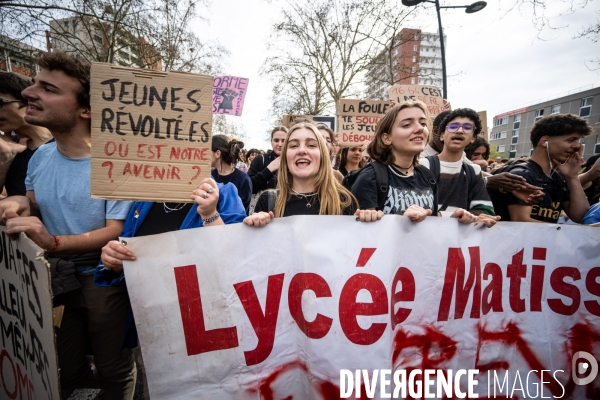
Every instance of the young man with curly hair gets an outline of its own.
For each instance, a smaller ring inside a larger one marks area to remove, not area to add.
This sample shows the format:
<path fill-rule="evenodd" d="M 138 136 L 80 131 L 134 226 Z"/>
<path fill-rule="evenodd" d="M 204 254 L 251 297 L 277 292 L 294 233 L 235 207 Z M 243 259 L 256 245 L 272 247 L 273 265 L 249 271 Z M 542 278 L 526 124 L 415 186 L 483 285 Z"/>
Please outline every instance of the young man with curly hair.
<path fill-rule="evenodd" d="M 477 112 L 468 108 L 459 108 L 449 113 L 440 124 L 440 139 L 443 144 L 443 148 L 440 154 L 427 157 L 419 161 L 426 167 L 433 171 L 438 181 L 438 196 L 439 210 L 450 212 L 458 208 L 462 208 L 476 215 L 495 216 L 494 209 L 483 179 L 480 166 L 467 162 L 463 159 L 464 149 L 473 142 L 482 129 L 482 124 Z"/>
<path fill-rule="evenodd" d="M 556 223 L 563 209 L 573 222 L 580 222 L 590 207 L 578 177 L 578 173 L 581 168 L 583 147 L 579 140 L 591 133 L 592 129 L 584 119 L 572 114 L 555 114 L 544 118 L 535 123 L 530 134 L 530 139 L 534 147 L 532 156 L 527 162 L 510 171 L 523 177 L 532 185 L 543 188 L 543 196 L 538 204 L 532 205 L 520 200 L 511 193 L 505 193 L 501 201 L 502 206 L 506 206 L 511 221 Z"/>

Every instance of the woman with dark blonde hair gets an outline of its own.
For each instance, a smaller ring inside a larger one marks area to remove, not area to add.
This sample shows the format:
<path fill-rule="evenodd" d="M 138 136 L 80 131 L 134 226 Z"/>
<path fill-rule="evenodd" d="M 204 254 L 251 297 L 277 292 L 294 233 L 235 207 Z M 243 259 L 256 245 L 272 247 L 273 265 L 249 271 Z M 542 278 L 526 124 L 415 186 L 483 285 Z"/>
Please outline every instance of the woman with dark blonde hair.
<path fill-rule="evenodd" d="M 377 210 L 382 213 L 377 215 L 378 219 L 383 214 L 395 214 L 407 216 L 414 222 L 422 221 L 429 215 L 437 216 L 437 196 L 435 179 L 430 171 L 419 165 L 419 156 L 426 144 L 431 127 L 431 122 L 427 106 L 421 101 L 408 101 L 391 108 L 377 125 L 374 137 L 367 150 L 373 162 L 366 166 L 359 174 L 352 187 L 352 192 L 356 197 L 362 211 Z M 465 223 L 473 222 L 477 217 L 462 209 L 457 209 L 452 216 Z M 377 175 L 387 173 L 387 186 L 378 182 Z M 379 191 L 385 192 L 380 195 Z"/>
<path fill-rule="evenodd" d="M 262 194 L 257 203 L 254 214 L 248 217 L 243 221 L 249 226 L 263 226 L 269 223 L 272 218 L 277 218 L 296 215 L 354 215 L 356 208 L 356 199 L 334 176 L 330 161 L 329 154 L 325 141 L 315 126 L 309 123 L 300 123 L 293 126 L 288 133 L 283 148 L 278 177 L 277 192 L 267 192 Z"/>

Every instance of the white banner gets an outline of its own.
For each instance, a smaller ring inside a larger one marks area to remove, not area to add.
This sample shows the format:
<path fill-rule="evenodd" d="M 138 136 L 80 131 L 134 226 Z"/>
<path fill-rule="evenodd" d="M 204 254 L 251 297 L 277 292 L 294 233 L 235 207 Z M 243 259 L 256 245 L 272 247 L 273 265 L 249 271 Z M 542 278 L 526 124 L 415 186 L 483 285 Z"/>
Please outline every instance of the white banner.
<path fill-rule="evenodd" d="M 54 334 L 52 300 L 50 284 L 50 269 L 43 256 L 43 251 L 22 233 L 18 241 L 12 241 L 5 235 L 5 227 L 0 227 L 0 334 L 2 338 L 0 352 L 0 399 L 60 399 L 57 360 Z"/>
<path fill-rule="evenodd" d="M 357 376 L 362 396 L 385 398 L 396 388 L 400 397 L 421 397 L 415 384 L 441 398 L 439 378 L 432 387 L 424 373 L 428 370 L 442 370 L 441 377 L 454 376 L 456 398 L 470 389 L 480 397 L 547 398 L 598 398 L 600 377 L 586 387 L 574 384 L 572 359 L 576 352 L 587 352 L 600 360 L 600 232 L 597 228 L 527 223 L 500 223 L 489 230 L 479 225 L 463 225 L 452 219 L 432 218 L 415 225 L 405 217 L 387 216 L 377 223 L 359 223 L 351 217 L 320 216 L 277 219 L 263 229 L 237 225 L 196 229 L 126 240 L 138 259 L 124 264 L 152 399 L 218 398 L 223 399 L 309 399 L 355 397 Z M 386 369 L 393 373 L 381 381 Z"/>

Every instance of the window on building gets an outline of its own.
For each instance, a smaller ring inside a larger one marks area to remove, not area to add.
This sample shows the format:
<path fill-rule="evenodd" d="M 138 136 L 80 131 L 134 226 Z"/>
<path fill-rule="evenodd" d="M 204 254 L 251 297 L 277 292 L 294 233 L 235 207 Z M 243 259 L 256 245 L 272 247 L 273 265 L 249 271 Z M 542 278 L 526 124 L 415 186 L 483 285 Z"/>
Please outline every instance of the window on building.
<path fill-rule="evenodd" d="M 555 105 L 551 107 L 551 114 L 556 114 L 560 113 L 561 105 L 559 104 L 557 105 Z"/>
<path fill-rule="evenodd" d="M 507 137 L 507 132 L 505 131 L 501 132 L 500 133 L 500 139 L 503 139 Z"/>
<path fill-rule="evenodd" d="M 415 84 L 415 78 L 411 78 L 411 84 Z"/>
<path fill-rule="evenodd" d="M 519 130 L 517 129 L 515 130 L 513 130 L 512 133 L 512 137 L 518 137 L 519 135 Z"/>
<path fill-rule="evenodd" d="M 99 43 L 102 44 L 103 42 L 102 37 L 100 35 L 96 34 L 94 34 L 94 40 Z"/>
<path fill-rule="evenodd" d="M 600 143 L 596 143 L 598 144 L 595 144 L 594 149 L 594 154 L 600 154 Z"/>
<path fill-rule="evenodd" d="M 397 49 L 395 49 L 394 54 L 394 55 L 398 55 L 399 50 Z"/>
<path fill-rule="evenodd" d="M 416 63 L 416 56 L 413 56 L 412 58 L 412 62 L 415 63 Z"/>
<path fill-rule="evenodd" d="M 67 30 L 69 27 L 69 21 L 67 20 L 68 21 L 64 21 L 64 25 Z"/>
<path fill-rule="evenodd" d="M 509 159 L 516 158 L 516 150 L 513 151 L 512 149 L 509 153 Z"/>
<path fill-rule="evenodd" d="M 518 136 L 516 137 L 512 137 L 511 140 L 511 144 L 517 144 L 518 142 Z"/>
<path fill-rule="evenodd" d="M 508 117 L 504 117 L 506 118 L 501 118 L 494 120 L 494 126 L 499 126 L 504 125 L 508 123 Z"/>
<path fill-rule="evenodd" d="M 516 115 L 513 124 L 513 129 L 518 130 L 520 127 L 521 115 Z M 518 136 L 518 131 L 517 134 Z"/>
<path fill-rule="evenodd" d="M 505 145 L 498 145 L 496 149 L 498 153 L 499 152 L 501 153 L 505 152 Z"/>
<path fill-rule="evenodd" d="M 510 148 L 510 151 L 516 151 L 516 145 L 514 144 L 512 144 Z"/>
<path fill-rule="evenodd" d="M 413 46 L 413 51 L 417 52 L 416 51 L 418 50 L 418 46 L 416 45 Z"/>
<path fill-rule="evenodd" d="M 534 122 L 536 122 L 543 118 L 544 110 L 545 109 L 543 109 L 536 110 Z"/>
<path fill-rule="evenodd" d="M 414 40 L 418 40 L 418 34 L 415 34 L 414 36 Z"/>
<path fill-rule="evenodd" d="M 412 67 L 411 70 L 412 73 L 415 73 L 416 71 L 416 67 Z"/>
<path fill-rule="evenodd" d="M 581 105 L 579 113 L 579 116 L 584 119 L 589 123 L 589 119 L 591 114 L 592 103 L 593 97 L 589 97 L 581 100 Z"/>

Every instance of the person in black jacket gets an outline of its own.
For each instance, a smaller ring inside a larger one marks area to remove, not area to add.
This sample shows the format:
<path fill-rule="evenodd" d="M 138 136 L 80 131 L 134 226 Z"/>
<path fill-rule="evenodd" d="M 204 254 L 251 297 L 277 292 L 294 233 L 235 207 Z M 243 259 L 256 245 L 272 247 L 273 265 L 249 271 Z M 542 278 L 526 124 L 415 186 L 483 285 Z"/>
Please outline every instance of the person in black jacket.
<path fill-rule="evenodd" d="M 271 144 L 273 149 L 262 155 L 257 155 L 252 162 L 248 173 L 252 182 L 252 193 L 255 194 L 267 189 L 275 188 L 277 184 L 277 173 L 280 163 L 280 157 L 284 142 L 288 129 L 282 125 L 273 129 L 271 133 Z"/>

